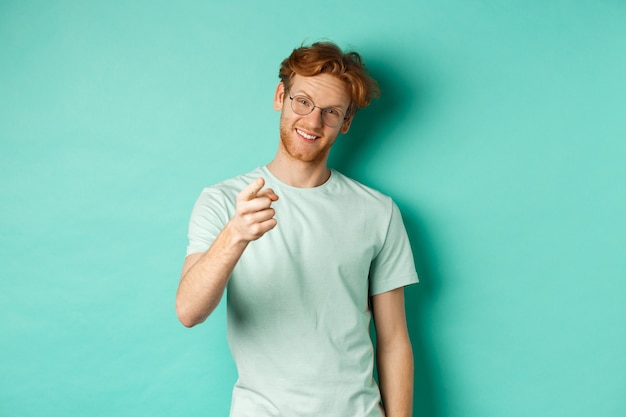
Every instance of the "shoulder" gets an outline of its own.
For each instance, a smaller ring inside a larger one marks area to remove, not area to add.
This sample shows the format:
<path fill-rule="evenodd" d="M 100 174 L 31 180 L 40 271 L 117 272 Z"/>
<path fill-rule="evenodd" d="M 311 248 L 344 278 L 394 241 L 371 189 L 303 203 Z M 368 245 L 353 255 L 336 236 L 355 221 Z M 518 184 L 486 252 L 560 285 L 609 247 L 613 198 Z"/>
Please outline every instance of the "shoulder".
<path fill-rule="evenodd" d="M 229 218 L 232 214 L 236 205 L 236 198 L 240 191 L 244 188 L 258 176 L 258 168 L 248 173 L 240 175 L 209 186 L 203 188 L 194 205 L 193 215 L 207 215 L 211 213 L 225 219 Z"/>
<path fill-rule="evenodd" d="M 238 193 L 249 184 L 257 178 L 262 175 L 262 169 L 258 168 L 243 175 L 236 176 L 206 187 L 201 191 L 201 198 L 221 198 L 234 201 Z"/>
<path fill-rule="evenodd" d="M 333 174 L 335 177 L 336 186 L 338 191 L 355 199 L 371 207 L 378 207 L 385 211 L 390 211 L 394 204 L 392 198 L 375 189 L 349 177 L 337 171 L 333 170 Z"/>

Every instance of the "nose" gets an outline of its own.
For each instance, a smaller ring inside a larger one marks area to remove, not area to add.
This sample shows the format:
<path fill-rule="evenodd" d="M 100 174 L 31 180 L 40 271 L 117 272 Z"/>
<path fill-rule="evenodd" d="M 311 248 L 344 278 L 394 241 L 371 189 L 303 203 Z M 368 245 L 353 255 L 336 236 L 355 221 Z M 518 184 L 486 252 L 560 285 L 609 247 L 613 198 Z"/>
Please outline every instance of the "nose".
<path fill-rule="evenodd" d="M 314 110 L 306 116 L 308 121 L 312 128 L 313 127 L 323 127 L 324 125 L 323 119 L 322 117 L 323 111 L 324 110 L 319 107 L 315 106 Z"/>

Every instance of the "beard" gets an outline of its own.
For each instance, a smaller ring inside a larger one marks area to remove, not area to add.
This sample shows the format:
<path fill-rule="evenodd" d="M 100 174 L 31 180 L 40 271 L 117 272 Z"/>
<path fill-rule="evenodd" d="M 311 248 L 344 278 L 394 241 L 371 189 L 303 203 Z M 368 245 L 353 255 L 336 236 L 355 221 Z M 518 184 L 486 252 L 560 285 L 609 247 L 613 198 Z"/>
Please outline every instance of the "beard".
<path fill-rule="evenodd" d="M 290 124 L 288 120 L 281 115 L 280 122 L 280 138 L 282 147 L 291 158 L 302 162 L 315 163 L 325 162 L 327 160 L 333 141 L 328 141 L 327 138 L 323 137 L 316 139 L 317 143 L 309 149 L 304 149 L 304 147 L 298 147 L 296 142 L 300 140 L 295 131 L 296 127 Z"/>

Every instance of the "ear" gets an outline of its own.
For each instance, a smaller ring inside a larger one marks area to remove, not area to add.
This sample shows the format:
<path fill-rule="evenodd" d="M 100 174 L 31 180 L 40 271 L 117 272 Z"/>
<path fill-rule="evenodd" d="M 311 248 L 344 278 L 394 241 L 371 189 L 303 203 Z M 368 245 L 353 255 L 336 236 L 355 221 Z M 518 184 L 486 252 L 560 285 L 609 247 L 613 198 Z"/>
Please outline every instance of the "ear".
<path fill-rule="evenodd" d="M 285 87 L 283 83 L 281 82 L 280 81 L 276 88 L 274 100 L 274 110 L 278 111 L 282 110 L 284 101 L 285 91 Z"/>
<path fill-rule="evenodd" d="M 342 134 L 346 134 L 348 132 L 352 122 L 354 115 L 353 115 L 348 118 L 348 119 L 344 121 L 341 127 L 340 131 Z"/>

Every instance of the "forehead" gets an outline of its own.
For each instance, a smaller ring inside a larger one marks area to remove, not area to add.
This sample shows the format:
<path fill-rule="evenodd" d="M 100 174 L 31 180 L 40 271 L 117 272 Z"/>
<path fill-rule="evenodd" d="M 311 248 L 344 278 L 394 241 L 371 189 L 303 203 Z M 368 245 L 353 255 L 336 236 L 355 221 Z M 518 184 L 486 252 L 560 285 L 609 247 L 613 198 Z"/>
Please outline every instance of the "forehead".
<path fill-rule="evenodd" d="M 350 96 L 347 90 L 347 87 L 343 81 L 333 75 L 327 74 L 321 74 L 310 77 L 304 77 L 297 74 L 292 79 L 290 90 L 293 94 L 303 94 L 308 96 L 315 101 L 316 104 L 322 106 L 347 106 L 350 102 Z"/>

